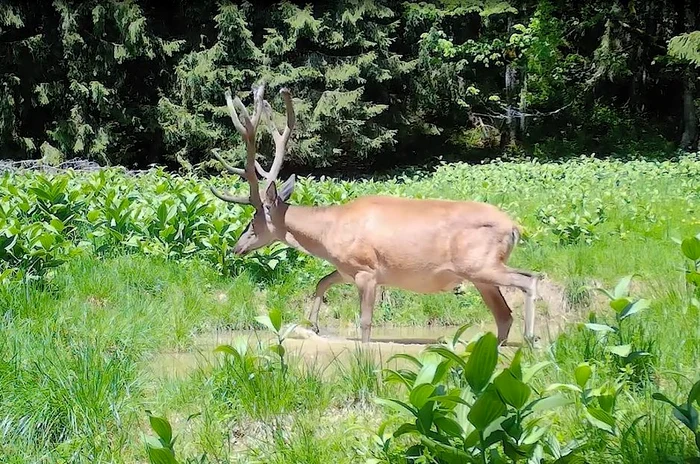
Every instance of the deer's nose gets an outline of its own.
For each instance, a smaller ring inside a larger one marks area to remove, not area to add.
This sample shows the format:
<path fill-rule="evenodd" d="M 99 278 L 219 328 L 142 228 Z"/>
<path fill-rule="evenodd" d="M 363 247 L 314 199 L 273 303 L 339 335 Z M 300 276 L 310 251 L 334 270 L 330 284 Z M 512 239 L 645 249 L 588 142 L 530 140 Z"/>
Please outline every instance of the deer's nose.
<path fill-rule="evenodd" d="M 248 252 L 248 250 L 241 244 L 239 243 L 234 246 L 233 253 L 238 256 L 244 256 L 249 253 Z"/>

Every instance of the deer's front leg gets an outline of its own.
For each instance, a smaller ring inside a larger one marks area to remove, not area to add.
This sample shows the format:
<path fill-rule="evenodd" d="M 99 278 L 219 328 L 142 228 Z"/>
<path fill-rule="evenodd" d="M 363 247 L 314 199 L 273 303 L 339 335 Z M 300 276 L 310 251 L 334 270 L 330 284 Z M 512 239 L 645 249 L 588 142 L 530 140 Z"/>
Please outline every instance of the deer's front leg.
<path fill-rule="evenodd" d="M 309 321 L 311 322 L 313 331 L 317 334 L 319 333 L 318 318 L 319 320 L 319 311 L 326 291 L 332 286 L 343 282 L 343 276 L 336 270 L 321 279 L 317 284 L 314 294 L 314 299 L 309 317 Z"/>
<path fill-rule="evenodd" d="M 376 296 L 377 286 L 375 276 L 368 272 L 360 272 L 355 277 L 356 286 L 358 287 L 360 299 L 360 320 L 362 343 L 369 343 L 371 336 L 371 329 L 373 312 L 376 300 Z"/>

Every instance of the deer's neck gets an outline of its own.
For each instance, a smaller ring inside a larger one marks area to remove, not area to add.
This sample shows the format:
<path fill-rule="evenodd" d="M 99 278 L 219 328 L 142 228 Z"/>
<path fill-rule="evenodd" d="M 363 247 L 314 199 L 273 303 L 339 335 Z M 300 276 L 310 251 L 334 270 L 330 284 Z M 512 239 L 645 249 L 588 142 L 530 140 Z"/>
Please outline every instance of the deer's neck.
<path fill-rule="evenodd" d="M 328 254 L 324 245 L 326 232 L 329 230 L 330 220 L 326 207 L 315 207 L 288 205 L 284 215 L 285 226 L 281 235 L 280 239 L 287 244 L 299 250 L 323 259 L 328 259 Z"/>

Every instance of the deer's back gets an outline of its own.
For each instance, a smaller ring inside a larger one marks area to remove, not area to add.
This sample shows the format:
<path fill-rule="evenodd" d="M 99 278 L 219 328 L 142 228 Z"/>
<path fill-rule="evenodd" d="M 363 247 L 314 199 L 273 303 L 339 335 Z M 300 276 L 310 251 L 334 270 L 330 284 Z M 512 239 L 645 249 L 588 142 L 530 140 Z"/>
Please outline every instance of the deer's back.
<path fill-rule="evenodd" d="M 476 202 L 372 196 L 359 198 L 350 203 L 338 207 L 341 212 L 326 236 L 333 259 L 339 267 L 348 267 L 347 272 L 357 269 L 374 270 L 387 284 L 423 291 L 418 287 L 451 286 L 457 267 L 494 259 L 504 252 L 505 239 L 516 224 L 504 213 L 493 205 Z"/>

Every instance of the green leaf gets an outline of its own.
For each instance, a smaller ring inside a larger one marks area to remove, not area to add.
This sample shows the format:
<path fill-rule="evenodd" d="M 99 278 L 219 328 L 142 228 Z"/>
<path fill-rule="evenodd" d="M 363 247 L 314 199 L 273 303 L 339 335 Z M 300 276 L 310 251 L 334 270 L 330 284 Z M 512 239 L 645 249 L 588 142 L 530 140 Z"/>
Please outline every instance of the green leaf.
<path fill-rule="evenodd" d="M 481 395 L 474 403 L 467 416 L 472 425 L 479 430 L 483 431 L 495 420 L 503 415 L 507 412 L 506 406 L 496 391 L 488 390 Z"/>
<path fill-rule="evenodd" d="M 691 406 L 689 409 L 686 404 L 683 406 L 674 408 L 672 412 L 674 416 L 690 430 L 694 433 L 696 432 L 698 424 L 698 412 Z"/>
<path fill-rule="evenodd" d="M 514 355 L 509 368 L 512 374 L 519 380 L 523 380 L 523 375 L 521 363 L 522 357 L 522 352 L 519 347 Z"/>
<path fill-rule="evenodd" d="M 53 227 L 59 233 L 63 231 L 65 227 L 64 222 L 59 219 L 55 217 L 51 219 L 50 223 L 51 227 Z"/>
<path fill-rule="evenodd" d="M 525 445 L 531 445 L 538 442 L 542 437 L 549 429 L 546 427 L 535 427 L 534 431 L 528 434 L 521 442 Z"/>
<path fill-rule="evenodd" d="M 151 464 L 178 464 L 171 450 L 166 448 L 157 448 L 149 446 L 148 449 L 149 460 Z"/>
<path fill-rule="evenodd" d="M 443 346 L 430 346 L 426 348 L 426 352 L 431 352 L 436 353 L 443 357 L 443 358 L 448 359 L 456 363 L 466 370 L 467 364 L 464 359 L 454 352 L 447 348 Z"/>
<path fill-rule="evenodd" d="M 582 388 L 577 385 L 572 384 L 556 383 L 552 383 L 545 388 L 546 392 L 557 390 L 567 390 L 579 393 L 583 392 Z"/>
<path fill-rule="evenodd" d="M 650 302 L 644 299 L 640 299 L 624 308 L 620 313 L 617 319 L 622 320 L 634 314 L 646 309 L 650 308 Z"/>
<path fill-rule="evenodd" d="M 409 396 L 409 402 L 417 408 L 419 409 L 423 407 L 428 401 L 435 391 L 435 386 L 428 384 L 424 383 L 419 385 L 412 390 Z"/>
<path fill-rule="evenodd" d="M 149 420 L 151 427 L 156 433 L 165 445 L 169 445 L 172 441 L 172 429 L 169 423 L 166 419 L 159 417 L 149 415 Z"/>
<path fill-rule="evenodd" d="M 688 396 L 687 400 L 687 404 L 691 406 L 694 401 L 699 407 L 700 405 L 700 380 L 698 380 L 692 387 Z"/>
<path fill-rule="evenodd" d="M 280 339 L 285 340 L 289 335 L 291 333 L 298 327 L 298 324 L 289 324 L 285 329 L 285 330 L 280 333 Z"/>
<path fill-rule="evenodd" d="M 609 346 L 606 347 L 606 351 L 607 351 L 621 357 L 626 358 L 631 352 L 632 348 L 633 347 L 629 344 L 625 345 Z"/>
<path fill-rule="evenodd" d="M 584 362 L 578 365 L 575 369 L 574 374 L 575 379 L 578 386 L 583 389 L 592 375 L 592 368 L 588 363 Z"/>
<path fill-rule="evenodd" d="M 418 431 L 425 435 L 429 434 L 433 423 L 433 418 L 434 412 L 433 408 L 434 404 L 432 403 L 426 403 L 419 409 L 417 415 L 416 424 Z"/>
<path fill-rule="evenodd" d="M 407 404 L 399 400 L 391 398 L 382 398 L 376 397 L 373 401 L 380 405 L 388 406 L 395 410 L 399 411 L 408 412 L 412 415 L 418 417 L 418 410 Z"/>
<path fill-rule="evenodd" d="M 617 299 L 627 296 L 629 291 L 629 286 L 631 282 L 632 278 L 636 276 L 636 274 L 632 274 L 624 277 L 619 281 L 615 288 L 613 292 L 613 296 Z"/>
<path fill-rule="evenodd" d="M 412 433 L 416 433 L 418 432 L 416 427 L 415 424 L 408 423 L 404 423 L 393 433 L 393 437 L 397 438 L 398 437 L 405 434 Z"/>
<path fill-rule="evenodd" d="M 696 237 L 690 237 L 683 240 L 681 246 L 682 253 L 689 259 L 693 261 L 700 260 L 700 239 Z"/>
<path fill-rule="evenodd" d="M 521 381 L 517 379 L 509 369 L 504 369 L 494 380 L 494 385 L 505 402 L 510 405 L 519 410 L 525 405 L 531 393 L 530 387 Z"/>
<path fill-rule="evenodd" d="M 431 383 L 437 384 L 441 382 L 450 371 L 451 361 L 446 359 L 439 364 L 436 369 Z"/>
<path fill-rule="evenodd" d="M 610 307 L 618 313 L 619 313 L 624 310 L 632 304 L 631 300 L 626 297 L 622 297 L 624 298 L 619 298 L 614 300 L 610 302 Z"/>
<path fill-rule="evenodd" d="M 586 417 L 589 422 L 596 427 L 600 429 L 608 432 L 614 435 L 615 420 L 614 417 L 600 408 L 595 407 L 591 406 L 587 406 L 586 411 Z"/>
<path fill-rule="evenodd" d="M 602 409 L 607 412 L 612 414 L 612 411 L 616 400 L 616 396 L 613 391 L 613 394 L 602 395 L 598 396 L 598 402 Z"/>
<path fill-rule="evenodd" d="M 416 357 L 409 354 L 403 353 L 397 353 L 388 358 L 387 363 L 388 363 L 396 359 L 405 359 L 416 365 L 416 367 L 420 369 L 422 365 L 421 361 L 416 358 Z"/>
<path fill-rule="evenodd" d="M 522 379 L 521 380 L 526 383 L 529 383 L 534 376 L 538 372 L 552 363 L 551 361 L 542 361 L 530 366 L 523 369 Z"/>
<path fill-rule="evenodd" d="M 642 357 L 651 356 L 651 353 L 650 353 L 643 351 L 638 350 L 630 353 L 627 357 L 627 362 L 630 362 Z"/>
<path fill-rule="evenodd" d="M 437 403 L 463 404 L 463 405 L 468 407 L 470 405 L 460 397 L 456 395 L 437 395 L 435 396 L 431 396 L 427 401 L 434 401 Z"/>
<path fill-rule="evenodd" d="M 41 233 L 39 236 L 39 241 L 43 247 L 43 248 L 48 250 L 55 242 L 55 239 L 53 235 L 48 233 Z"/>
<path fill-rule="evenodd" d="M 428 359 L 425 359 L 422 366 L 417 375 L 414 385 L 415 386 L 426 383 L 432 383 L 437 369 L 440 362 L 442 358 L 438 356 L 429 356 Z"/>
<path fill-rule="evenodd" d="M 477 393 L 483 390 L 488 383 L 496 367 L 498 355 L 498 341 L 496 336 L 491 332 L 486 332 L 476 343 L 472 352 L 469 357 L 464 373 L 465 378 L 473 390 Z"/>
<path fill-rule="evenodd" d="M 615 332 L 615 329 L 609 326 L 604 324 L 590 323 L 586 323 L 583 325 L 589 329 L 598 332 Z"/>
<path fill-rule="evenodd" d="M 276 344 L 274 345 L 269 346 L 269 350 L 276 354 L 281 358 L 285 357 L 284 356 L 286 351 L 283 345 Z"/>
<path fill-rule="evenodd" d="M 531 403 L 531 409 L 534 411 L 547 411 L 552 410 L 569 405 L 574 403 L 574 401 L 560 394 L 556 394 L 541 398 L 536 400 Z"/>
<path fill-rule="evenodd" d="M 667 397 L 663 394 L 657 392 L 652 394 L 652 398 L 655 400 L 667 403 L 676 408 L 679 406 L 677 405 Z"/>
<path fill-rule="evenodd" d="M 266 327 L 272 332 L 276 332 L 276 329 L 274 324 L 272 321 L 271 317 L 268 315 L 260 315 L 255 317 L 255 320 Z"/>
<path fill-rule="evenodd" d="M 229 345 L 218 345 L 213 351 L 215 352 L 219 352 L 230 355 L 234 357 L 235 357 L 238 361 L 241 357 L 239 353 L 233 346 Z"/>
<path fill-rule="evenodd" d="M 688 271 L 686 275 L 686 281 L 691 284 L 699 288 L 700 288 L 700 272 L 694 271 Z"/>
<path fill-rule="evenodd" d="M 452 345 L 456 347 L 458 343 L 462 334 L 471 326 L 470 324 L 466 324 L 458 328 L 453 337 Z"/>
<path fill-rule="evenodd" d="M 434 421 L 435 424 L 440 430 L 448 435 L 459 438 L 463 437 L 464 432 L 461 426 L 454 420 L 448 417 L 441 416 L 435 418 Z"/>
<path fill-rule="evenodd" d="M 282 325 L 282 311 L 278 308 L 273 308 L 268 312 L 272 325 L 274 329 L 274 332 L 279 333 Z"/>
<path fill-rule="evenodd" d="M 450 464 L 461 464 L 475 461 L 467 453 L 453 446 L 441 443 L 425 436 L 421 436 L 421 442 L 437 457 L 443 462 Z"/>

